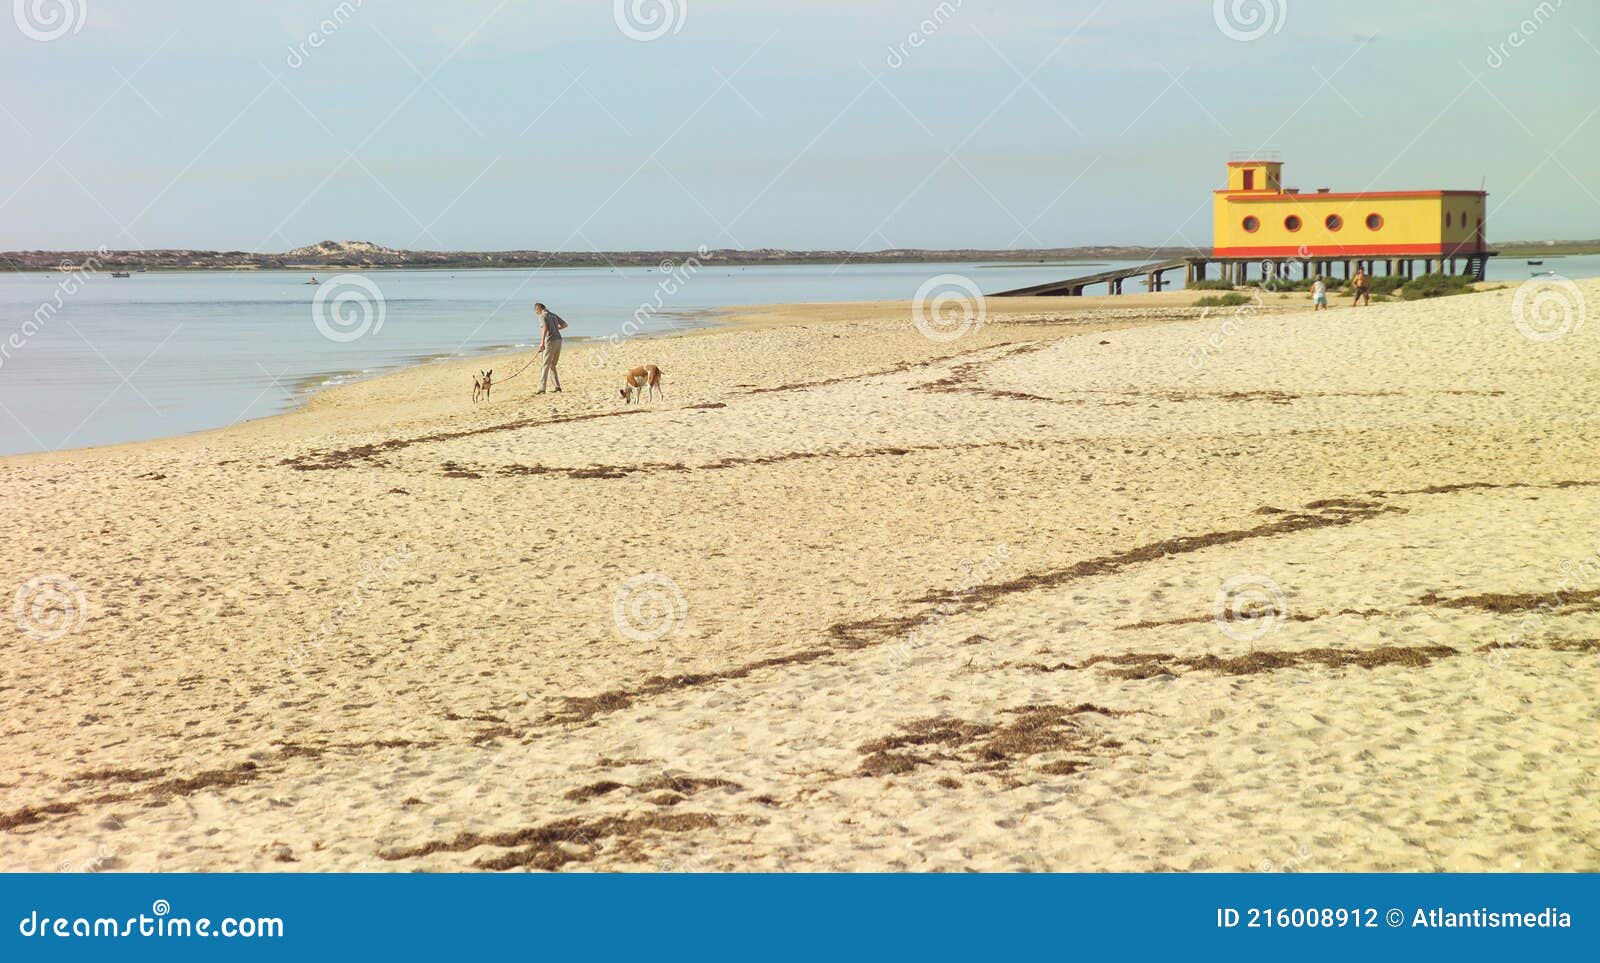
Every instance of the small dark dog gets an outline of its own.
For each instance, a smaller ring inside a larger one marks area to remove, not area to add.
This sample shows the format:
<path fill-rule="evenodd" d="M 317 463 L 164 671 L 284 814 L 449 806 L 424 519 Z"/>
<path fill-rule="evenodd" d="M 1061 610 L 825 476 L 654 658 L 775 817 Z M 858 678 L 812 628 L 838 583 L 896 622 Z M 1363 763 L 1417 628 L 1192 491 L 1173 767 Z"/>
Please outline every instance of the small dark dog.
<path fill-rule="evenodd" d="M 481 372 L 474 376 L 473 399 L 474 404 L 481 399 L 486 401 L 490 396 L 492 385 L 492 368 Z"/>

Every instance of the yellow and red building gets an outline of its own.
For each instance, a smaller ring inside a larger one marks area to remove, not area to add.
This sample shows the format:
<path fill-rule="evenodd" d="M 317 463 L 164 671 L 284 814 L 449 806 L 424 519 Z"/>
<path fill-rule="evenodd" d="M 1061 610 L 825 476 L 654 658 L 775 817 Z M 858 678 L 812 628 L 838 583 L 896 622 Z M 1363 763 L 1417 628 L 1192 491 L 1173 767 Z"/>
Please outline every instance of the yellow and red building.
<path fill-rule="evenodd" d="M 1356 266 L 1369 273 L 1408 276 L 1436 271 L 1469 274 L 1483 280 L 1487 259 L 1496 253 L 1488 248 L 1486 238 L 1486 192 L 1466 190 L 1432 190 L 1336 192 L 1323 188 L 1307 193 L 1282 185 L 1282 162 L 1275 155 L 1260 155 L 1229 161 L 1227 186 L 1214 192 L 1214 234 L 1212 251 L 1000 292 L 994 296 L 1078 296 L 1103 283 L 1110 294 L 1122 294 L 1125 281 L 1142 279 L 1148 291 L 1162 291 L 1166 273 L 1184 269 L 1187 283 L 1206 279 L 1212 262 L 1219 266 L 1222 279 L 1237 284 L 1249 283 L 1253 274 L 1266 279 L 1351 276 Z"/>
<path fill-rule="evenodd" d="M 1418 261 L 1425 270 L 1454 270 L 1456 259 L 1466 258 L 1468 270 L 1481 276 L 1484 258 L 1491 255 L 1486 242 L 1486 192 L 1467 190 L 1431 190 L 1334 192 L 1324 187 L 1308 193 L 1282 185 L 1282 162 L 1275 159 L 1247 159 L 1228 162 L 1228 186 L 1214 192 L 1214 234 L 1212 258 L 1221 261 L 1297 262 L 1318 264 L 1319 273 L 1331 273 L 1333 264 L 1358 262 L 1371 273 L 1383 264 L 1389 273 L 1414 274 Z"/>

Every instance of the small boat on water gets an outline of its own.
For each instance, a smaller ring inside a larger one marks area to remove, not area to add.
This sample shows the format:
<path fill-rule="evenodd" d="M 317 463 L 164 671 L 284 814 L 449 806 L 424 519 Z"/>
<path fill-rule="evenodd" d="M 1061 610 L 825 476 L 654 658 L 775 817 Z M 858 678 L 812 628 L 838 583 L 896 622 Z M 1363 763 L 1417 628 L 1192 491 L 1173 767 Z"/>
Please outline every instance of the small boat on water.
<path fill-rule="evenodd" d="M 303 284 L 310 285 L 318 285 L 321 283 L 314 275 L 312 278 Z"/>
<path fill-rule="evenodd" d="M 131 274 L 128 272 L 122 271 L 111 271 L 111 277 L 116 278 L 130 278 Z"/>
<path fill-rule="evenodd" d="M 1526 260 L 1527 265 L 1532 266 L 1537 266 L 1541 265 L 1545 262 L 1542 259 L 1538 260 Z"/>

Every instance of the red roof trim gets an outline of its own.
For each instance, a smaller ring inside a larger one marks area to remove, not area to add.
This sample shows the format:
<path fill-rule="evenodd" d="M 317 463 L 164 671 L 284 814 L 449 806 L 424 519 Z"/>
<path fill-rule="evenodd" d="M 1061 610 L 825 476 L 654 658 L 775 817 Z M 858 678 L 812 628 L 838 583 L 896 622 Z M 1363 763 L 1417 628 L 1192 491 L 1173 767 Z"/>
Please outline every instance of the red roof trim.
<path fill-rule="evenodd" d="M 1233 257 L 1245 258 L 1264 257 L 1314 257 L 1351 258 L 1402 255 L 1423 256 L 1463 256 L 1488 250 L 1473 239 L 1452 245 L 1442 245 L 1438 243 L 1406 244 L 1299 245 L 1218 247 L 1213 249 L 1213 256 L 1218 258 Z"/>

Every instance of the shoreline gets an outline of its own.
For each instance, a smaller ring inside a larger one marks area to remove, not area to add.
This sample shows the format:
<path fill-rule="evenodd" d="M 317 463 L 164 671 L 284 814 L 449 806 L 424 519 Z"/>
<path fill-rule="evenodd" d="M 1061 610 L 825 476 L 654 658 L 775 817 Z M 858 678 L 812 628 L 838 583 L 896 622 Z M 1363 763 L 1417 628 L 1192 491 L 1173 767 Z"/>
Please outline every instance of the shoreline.
<path fill-rule="evenodd" d="M 658 271 L 659 265 L 654 263 L 630 262 L 625 264 L 571 264 L 555 265 L 521 264 L 506 265 L 352 264 L 325 263 L 264 266 L 249 265 L 237 266 L 154 267 L 135 274 L 252 273 L 279 271 L 289 273 L 321 272 L 330 273 L 408 271 L 456 271 L 467 272 L 490 271 L 585 270 L 606 271 L 627 268 Z M 1116 260 L 1137 260 L 1141 259 L 1101 257 L 1091 259 L 973 258 L 917 260 L 784 260 L 737 262 L 716 262 L 706 267 L 791 267 L 795 266 L 840 267 L 863 265 L 950 264 L 1003 267 L 1023 265 L 1044 266 L 1098 266 Z M 49 276 L 72 272 L 78 265 L 68 267 L 40 268 L 0 268 L 0 274 L 38 274 Z M 1550 257 L 1569 256 L 1552 253 Z"/>
<path fill-rule="evenodd" d="M 1200 254 L 1189 248 L 1148 249 L 1136 246 L 1088 246 L 1020 251 L 965 249 L 941 250 L 908 250 L 904 253 L 829 251 L 777 251 L 773 257 L 762 257 L 753 252 L 728 250 L 600 252 L 590 255 L 558 254 L 547 252 L 421 252 L 384 250 L 384 260 L 368 261 L 356 255 L 334 260 L 282 261 L 284 255 L 241 253 L 242 260 L 213 263 L 154 265 L 147 258 L 180 255 L 199 260 L 221 258 L 225 252 L 182 249 L 158 249 L 150 251 L 101 251 L 0 252 L 0 271 L 50 273 L 70 270 L 62 261 L 91 259 L 109 269 L 143 269 L 143 273 L 206 271 L 252 271 L 505 270 L 615 269 L 625 267 L 656 269 L 663 263 L 694 261 L 708 267 L 814 266 L 936 264 L 1014 264 L 1071 262 L 1089 260 L 1157 260 Z M 434 258 L 459 255 L 460 260 L 442 261 Z M 508 263 L 506 255 L 528 255 Z"/>
<path fill-rule="evenodd" d="M 504 354 L 514 355 L 521 349 L 486 346 L 482 348 L 471 348 L 461 353 L 459 358 L 436 357 L 423 351 L 372 365 L 373 370 L 344 367 L 311 370 L 293 377 L 291 394 L 295 397 L 282 410 L 257 416 L 251 421 L 299 411 L 319 392 L 371 379 L 384 377 L 415 366 L 453 360 L 488 359 Z M 657 316 L 657 321 L 666 321 L 661 331 L 647 336 L 654 337 L 682 330 L 718 326 L 723 318 L 739 310 L 736 306 L 706 308 L 680 312 L 661 311 Z M 1100 305 L 1123 308 L 1136 304 L 1129 299 L 1133 295 L 1098 295 L 1083 299 L 1079 309 Z M 85 448 L 102 447 L 107 444 L 126 444 L 178 436 L 168 434 L 143 437 L 120 441 L 86 445 Z M 475 267 L 468 269 L 474 273 L 486 273 L 494 271 L 515 270 L 497 267 Z M 0 454 L 1 459 L 37 453 L 28 450 Z M 1061 266 L 1062 272 L 1087 270 L 1087 266 L 1072 268 Z M 688 316 L 687 322 L 669 316 L 675 313 Z M 1484 284 L 1515 283 L 1505 280 L 1491 280 Z M 26 439 L 8 438 L 9 443 L 26 443 Z M 215 428 L 196 428 L 188 433 L 211 431 Z M 597 340 L 608 340 L 609 335 L 591 335 Z M 971 262 L 979 266 L 1008 267 L 1002 264 L 984 265 L 978 262 Z M 574 345 L 585 336 L 571 335 Z M 1005 303 L 991 298 L 993 304 L 1000 305 Z M 203 419 L 189 418 L 190 424 Z M 430 267 L 415 270 L 435 270 Z M 157 426 L 143 426 L 148 430 Z M 802 305 L 810 302 L 796 302 Z"/>
<path fill-rule="evenodd" d="M 369 372 L 338 369 L 310 373 L 296 378 L 291 387 L 295 402 L 287 409 L 227 424 L 177 433 L 104 444 L 39 451 L 0 453 L 0 465 L 8 460 L 55 454 L 64 455 L 159 443 L 230 431 L 253 424 L 293 416 L 304 411 L 321 397 L 357 385 L 377 380 L 403 376 L 415 370 L 440 365 L 459 365 L 465 367 L 491 358 L 516 357 L 531 354 L 538 346 L 508 345 L 488 346 L 480 350 L 453 354 L 423 355 L 400 360 L 387 367 Z M 631 340 L 637 340 L 688 335 L 722 323 L 713 316 L 729 309 L 714 309 L 703 314 L 701 322 L 682 330 L 650 332 L 632 336 Z M 569 335 L 565 338 L 572 347 L 600 343 L 604 337 Z"/>
<path fill-rule="evenodd" d="M 317 372 L 296 379 L 295 404 L 288 409 L 229 424 L 187 432 L 85 447 L 0 454 L 0 466 L 12 460 L 57 455 L 62 456 L 203 438 L 295 416 L 324 403 L 336 404 L 340 393 L 352 387 L 404 376 L 422 369 L 449 367 L 468 382 L 481 361 L 492 358 L 530 355 L 537 346 L 522 348 L 511 346 L 458 355 L 426 356 L 400 362 L 391 367 L 334 384 L 323 384 L 303 390 L 299 386 L 308 381 L 323 381 L 340 371 Z M 697 312 L 695 323 L 678 329 L 646 332 L 624 338 L 624 342 L 693 336 L 713 331 L 795 324 L 792 315 L 823 312 L 832 317 L 859 314 L 870 317 L 899 312 L 909 313 L 910 301 L 804 302 L 725 306 Z M 1215 292 L 1179 290 L 1160 294 L 1099 295 L 1070 298 L 1033 298 L 989 300 L 1018 310 L 993 313 L 999 316 L 1046 313 L 1053 308 L 1064 314 L 1110 310 L 1138 310 L 1144 308 L 1178 306 Z M 608 342 L 609 336 L 569 336 L 567 348 L 585 351 Z"/>
<path fill-rule="evenodd" d="M 714 267 L 831 266 L 870 264 L 1069 264 L 1112 260 L 1153 261 L 1184 257 L 1210 257 L 1209 248 L 1148 248 L 1135 245 L 1086 245 L 1073 247 L 1018 250 L 992 249 L 906 249 L 902 252 L 778 251 L 775 257 L 761 257 L 752 252 L 731 250 L 599 252 L 590 256 L 555 252 L 429 252 L 382 249 L 386 261 L 365 261 L 356 257 L 328 260 L 283 261 L 284 254 L 243 252 L 241 261 L 151 266 L 147 258 L 179 254 L 199 259 L 220 258 L 227 252 L 190 249 L 153 249 L 149 251 L 108 251 L 104 256 L 97 250 L 0 252 L 0 273 L 57 273 L 72 269 L 61 264 L 64 259 L 94 260 L 114 269 L 130 268 L 143 273 L 231 272 L 260 271 L 517 270 L 614 269 L 624 267 L 657 268 L 664 261 L 698 261 Z M 1491 245 L 1503 259 L 1600 255 L 1600 241 L 1557 240 L 1553 241 L 1514 241 Z M 518 260 L 503 261 L 509 255 L 519 256 Z M 405 258 L 417 258 L 417 263 L 404 263 Z M 453 261 L 428 259 L 458 257 Z M 362 247 L 350 245 L 359 254 Z"/>

